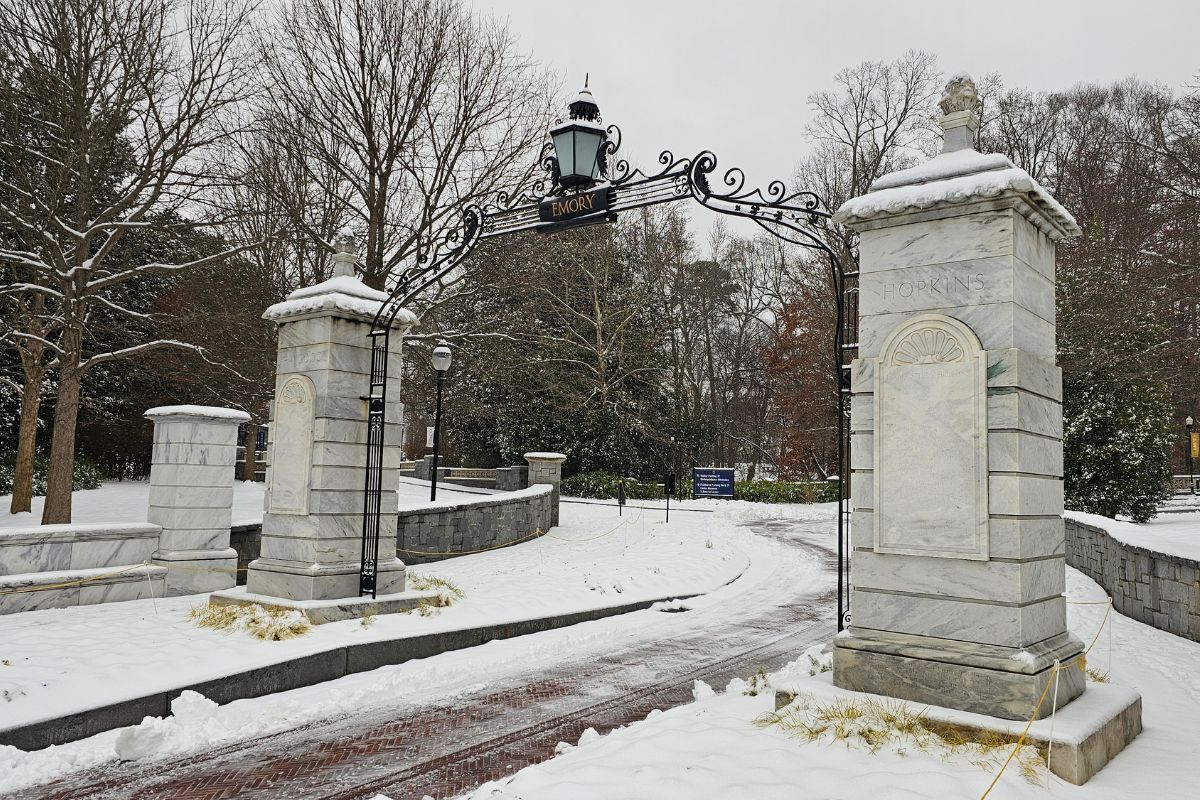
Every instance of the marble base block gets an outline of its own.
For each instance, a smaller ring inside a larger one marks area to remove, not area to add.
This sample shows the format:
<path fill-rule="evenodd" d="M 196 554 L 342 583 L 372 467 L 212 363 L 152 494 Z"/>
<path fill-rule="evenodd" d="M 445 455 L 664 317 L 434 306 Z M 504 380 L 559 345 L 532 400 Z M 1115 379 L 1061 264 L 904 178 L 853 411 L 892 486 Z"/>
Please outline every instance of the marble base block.
<path fill-rule="evenodd" d="M 1141 697 L 1134 689 L 1110 684 L 1092 684 L 1085 693 L 1050 719 L 1043 718 L 1030 724 L 1025 719 L 1009 720 L 928 704 L 912 709 L 920 713 L 924 727 L 940 735 L 966 741 L 1015 743 L 1024 736 L 1025 743 L 1036 748 L 1048 764 L 1051 772 L 1071 784 L 1082 785 L 1092 778 L 1141 733 Z M 829 685 L 827 675 L 780 681 L 775 687 L 775 711 L 784 710 L 801 695 L 852 702 L 858 699 L 853 693 Z"/>
<path fill-rule="evenodd" d="M 236 585 L 237 553 L 232 547 L 219 550 L 161 550 L 154 553 L 152 561 L 155 565 L 166 567 L 165 588 L 167 596 L 179 596 L 204 593 L 230 588 Z"/>
<path fill-rule="evenodd" d="M 247 577 L 246 592 L 280 599 L 298 601 L 358 598 L 360 570 L 358 563 L 328 564 L 301 564 L 264 558 L 260 558 L 250 563 Z M 405 591 L 405 564 L 398 559 L 387 561 L 381 559 L 377 572 L 377 595 L 398 594 Z"/>
<path fill-rule="evenodd" d="M 314 625 L 361 618 L 367 615 L 402 613 L 418 608 L 422 602 L 435 602 L 439 594 L 437 590 L 403 592 L 390 594 L 381 594 L 376 597 L 345 597 L 317 600 L 288 600 L 273 596 L 264 596 L 236 589 L 214 593 L 210 596 L 209 605 L 259 605 L 269 609 L 292 610 L 299 611 Z"/>
<path fill-rule="evenodd" d="M 835 640 L 833 655 L 833 681 L 840 688 L 888 696 L 1012 720 L 1029 720 L 1051 679 L 1055 659 L 1067 665 L 1083 652 L 1082 643 L 1067 632 L 1022 649 L 852 628 Z M 1059 670 L 1057 704 L 1060 709 L 1085 691 L 1085 672 L 1074 664 Z M 1053 685 L 1038 711 L 1038 719 L 1049 714 L 1053 707 Z"/>

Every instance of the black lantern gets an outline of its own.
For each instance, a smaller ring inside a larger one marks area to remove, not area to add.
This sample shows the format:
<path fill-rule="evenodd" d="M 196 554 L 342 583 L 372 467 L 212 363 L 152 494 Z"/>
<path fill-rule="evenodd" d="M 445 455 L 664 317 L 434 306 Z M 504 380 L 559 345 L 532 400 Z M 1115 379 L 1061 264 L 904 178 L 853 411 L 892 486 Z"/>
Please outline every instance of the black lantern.
<path fill-rule="evenodd" d="M 552 127 L 550 132 L 558 163 L 560 186 L 565 189 L 587 188 L 606 172 L 605 156 L 602 151 L 606 138 L 605 128 L 600 124 L 599 109 L 585 81 L 585 86 L 568 106 L 569 119 Z"/>

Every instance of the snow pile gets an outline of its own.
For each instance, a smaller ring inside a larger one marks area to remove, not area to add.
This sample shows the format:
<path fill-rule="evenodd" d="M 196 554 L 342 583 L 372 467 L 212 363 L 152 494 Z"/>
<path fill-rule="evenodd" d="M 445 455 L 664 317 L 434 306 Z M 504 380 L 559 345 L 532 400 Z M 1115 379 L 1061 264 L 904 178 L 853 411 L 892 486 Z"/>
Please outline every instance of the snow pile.
<path fill-rule="evenodd" d="M 369 288 L 354 276 L 338 276 L 313 286 L 298 289 L 290 294 L 287 299 L 268 308 L 262 317 L 273 320 L 324 311 L 344 311 L 367 317 L 374 317 L 389 298 L 389 294 Z M 417 320 L 415 313 L 401 308 L 395 319 L 395 325 L 402 326 L 415 324 Z"/>
<path fill-rule="evenodd" d="M 904 186 L 944 180 L 985 171 L 1002 170 L 1014 167 L 1014 163 L 1004 154 L 983 154 L 971 149 L 964 149 L 938 155 L 928 161 L 910 168 L 899 170 L 880 177 L 870 185 L 870 191 L 874 192 Z"/>
<path fill-rule="evenodd" d="M 845 202 L 834 216 L 840 222 L 933 207 L 940 204 L 990 198 L 1011 192 L 1028 195 L 1030 200 L 1070 233 L 1078 233 L 1079 227 L 1074 217 L 1027 173 L 1005 156 L 998 154 L 983 154 L 969 149 L 942 154 L 921 165 L 884 176 L 874 182 L 869 193 Z"/>
<path fill-rule="evenodd" d="M 211 419 L 230 420 L 245 422 L 251 418 L 247 412 L 241 410 L 223 407 L 192 405 L 184 405 L 178 405 L 154 407 L 146 411 L 143 416 L 153 419 L 157 417 L 165 417 L 175 415 L 199 416 Z"/>

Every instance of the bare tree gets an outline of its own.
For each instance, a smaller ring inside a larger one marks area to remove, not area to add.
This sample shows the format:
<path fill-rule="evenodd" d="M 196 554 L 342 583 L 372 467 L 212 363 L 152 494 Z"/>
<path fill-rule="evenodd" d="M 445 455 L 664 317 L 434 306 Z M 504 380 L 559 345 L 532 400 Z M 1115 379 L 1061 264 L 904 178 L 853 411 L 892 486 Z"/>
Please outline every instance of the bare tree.
<path fill-rule="evenodd" d="M 835 209 L 843 202 L 866 192 L 872 182 L 884 174 L 911 165 L 925 149 L 933 128 L 932 110 L 939 88 L 940 76 L 934 55 L 921 51 L 909 51 L 893 62 L 864 62 L 854 67 L 841 70 L 834 78 L 835 88 L 811 94 L 808 103 L 816 114 L 808 129 L 809 136 L 818 144 L 814 155 L 802 165 L 801 174 L 805 187 L 819 192 Z"/>
<path fill-rule="evenodd" d="M 503 24 L 471 15 L 452 0 L 294 0 L 283 8 L 262 41 L 270 80 L 269 99 L 260 115 L 275 146 L 305 171 L 305 182 L 319 187 L 330 214 L 344 218 L 365 243 L 364 281 L 380 289 L 396 268 L 461 221 L 457 207 L 515 185 L 534 162 L 548 124 L 552 85 L 518 48 L 511 33 Z M 280 202 L 293 207 L 291 217 L 314 241 L 327 242 L 330 233 L 315 222 L 330 215 L 313 215 L 311 196 L 279 194 Z"/>
<path fill-rule="evenodd" d="M 241 0 L 0 0 L 0 49 L 13 73 L 0 98 L 0 158 L 6 170 L 0 183 L 0 219 L 17 234 L 0 245 L 0 262 L 24 270 L 29 279 L 0 289 L 3 295 L 36 299 L 41 328 L 14 331 L 9 338 L 39 342 L 51 356 L 48 366 L 57 376 L 52 447 L 43 523 L 70 522 L 75 433 L 84 375 L 95 366 L 165 347 L 193 347 L 177 340 L 96 336 L 98 318 L 144 324 L 148 315 L 123 303 L 122 294 L 133 280 L 217 261 L 249 247 L 245 245 L 209 254 L 156 252 L 156 248 L 132 246 L 130 241 L 157 235 L 169 252 L 176 242 L 173 230 L 191 226 L 214 176 L 202 156 L 226 136 L 225 121 L 245 97 L 254 61 L 242 45 L 252 8 Z"/>

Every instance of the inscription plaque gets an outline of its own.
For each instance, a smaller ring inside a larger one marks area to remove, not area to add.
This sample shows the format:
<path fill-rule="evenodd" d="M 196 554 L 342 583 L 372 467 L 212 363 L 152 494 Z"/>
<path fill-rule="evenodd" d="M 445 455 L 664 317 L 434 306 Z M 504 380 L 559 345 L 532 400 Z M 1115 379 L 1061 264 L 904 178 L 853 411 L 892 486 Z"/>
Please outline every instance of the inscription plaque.
<path fill-rule="evenodd" d="M 986 358 L 975 334 L 963 322 L 944 315 L 925 313 L 908 320 L 889 335 L 876 367 L 874 453 L 875 550 L 879 552 L 981 560 L 988 559 L 988 540 Z"/>
<path fill-rule="evenodd" d="M 307 501 L 314 419 L 314 388 L 309 378 L 294 374 L 286 380 L 280 390 L 276 403 L 276 418 L 273 424 L 273 440 L 270 470 L 269 500 L 268 511 L 277 514 L 308 514 Z"/>

